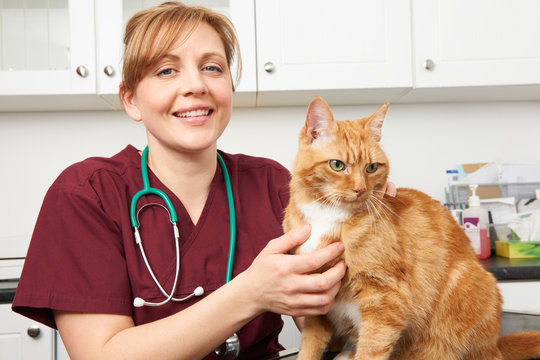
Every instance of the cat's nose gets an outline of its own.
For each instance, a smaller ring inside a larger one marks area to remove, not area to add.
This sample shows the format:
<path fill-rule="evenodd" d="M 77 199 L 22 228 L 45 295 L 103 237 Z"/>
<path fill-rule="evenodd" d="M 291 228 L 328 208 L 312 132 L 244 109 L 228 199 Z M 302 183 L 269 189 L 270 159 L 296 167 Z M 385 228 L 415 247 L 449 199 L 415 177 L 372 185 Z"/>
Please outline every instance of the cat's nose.
<path fill-rule="evenodd" d="M 357 197 L 359 197 L 367 190 L 365 189 L 354 189 L 352 190 L 356 193 Z"/>

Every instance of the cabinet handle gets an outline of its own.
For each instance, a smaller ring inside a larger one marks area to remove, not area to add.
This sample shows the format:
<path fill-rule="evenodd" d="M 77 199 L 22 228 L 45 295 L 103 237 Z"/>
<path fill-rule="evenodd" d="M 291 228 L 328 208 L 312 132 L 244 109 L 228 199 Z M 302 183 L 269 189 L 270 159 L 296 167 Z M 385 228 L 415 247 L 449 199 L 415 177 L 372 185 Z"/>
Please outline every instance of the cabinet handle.
<path fill-rule="evenodd" d="M 426 59 L 423 64 L 423 66 L 426 70 L 431 71 L 434 69 L 435 65 L 434 61 L 431 59 Z"/>
<path fill-rule="evenodd" d="M 80 77 L 85 78 L 88 74 L 88 70 L 85 66 L 81 65 L 76 68 L 76 72 Z"/>
<path fill-rule="evenodd" d="M 269 73 L 272 73 L 275 69 L 275 65 L 271 62 L 266 62 L 264 65 L 264 70 Z"/>
<path fill-rule="evenodd" d="M 103 70 L 106 75 L 110 77 L 114 76 L 115 72 L 114 66 L 108 65 L 104 67 L 104 70 Z"/>
<path fill-rule="evenodd" d="M 27 333 L 29 337 L 34 338 L 35 338 L 39 337 L 40 333 L 41 333 L 40 328 L 36 325 L 32 325 L 27 329 Z"/>

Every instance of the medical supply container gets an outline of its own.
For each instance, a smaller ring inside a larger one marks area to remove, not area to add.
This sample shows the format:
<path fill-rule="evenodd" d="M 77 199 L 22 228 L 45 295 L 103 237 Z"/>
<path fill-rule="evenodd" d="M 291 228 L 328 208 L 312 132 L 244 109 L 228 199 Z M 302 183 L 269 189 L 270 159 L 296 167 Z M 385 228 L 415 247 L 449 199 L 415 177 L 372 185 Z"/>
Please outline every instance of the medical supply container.
<path fill-rule="evenodd" d="M 469 207 L 462 212 L 463 228 L 470 241 L 478 259 L 485 259 L 491 257 L 491 251 L 489 234 L 488 229 L 488 211 L 480 206 L 480 198 L 476 194 L 477 185 L 473 184 L 469 186 L 471 193 L 468 202 Z"/>

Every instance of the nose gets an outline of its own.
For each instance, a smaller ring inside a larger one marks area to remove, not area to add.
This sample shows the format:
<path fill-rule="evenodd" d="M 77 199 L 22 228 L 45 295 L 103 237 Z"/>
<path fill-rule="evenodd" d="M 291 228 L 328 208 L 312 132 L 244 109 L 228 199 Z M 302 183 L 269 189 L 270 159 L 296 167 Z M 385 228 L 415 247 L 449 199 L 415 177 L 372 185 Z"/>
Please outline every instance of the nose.
<path fill-rule="evenodd" d="M 357 197 L 360 197 L 363 193 L 367 192 L 366 191 L 365 187 L 364 189 L 354 189 L 352 190 L 356 193 Z"/>
<path fill-rule="evenodd" d="M 196 70 L 184 71 L 184 76 L 181 77 L 181 81 L 180 92 L 185 96 L 197 96 L 208 93 L 208 87 L 205 80 L 204 75 L 200 71 Z"/>

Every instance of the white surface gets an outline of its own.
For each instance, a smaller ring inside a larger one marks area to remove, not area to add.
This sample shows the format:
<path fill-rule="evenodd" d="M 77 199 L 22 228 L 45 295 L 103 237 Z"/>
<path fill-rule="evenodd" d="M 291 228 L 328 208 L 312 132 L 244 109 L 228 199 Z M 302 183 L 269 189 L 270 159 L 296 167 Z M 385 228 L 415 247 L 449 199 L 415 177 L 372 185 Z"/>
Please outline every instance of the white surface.
<path fill-rule="evenodd" d="M 500 281 L 498 285 L 504 300 L 503 307 L 503 311 L 515 311 L 539 313 L 540 311 L 540 281 Z"/>

